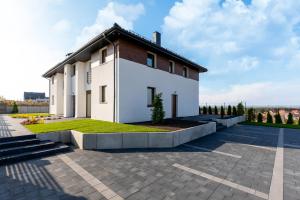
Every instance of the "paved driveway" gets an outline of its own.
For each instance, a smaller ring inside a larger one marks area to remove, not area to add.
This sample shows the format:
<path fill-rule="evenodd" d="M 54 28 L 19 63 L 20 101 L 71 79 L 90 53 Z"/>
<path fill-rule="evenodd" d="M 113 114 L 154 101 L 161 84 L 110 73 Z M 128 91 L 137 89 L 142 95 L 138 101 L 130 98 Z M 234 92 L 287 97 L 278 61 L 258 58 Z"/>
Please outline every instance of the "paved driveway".
<path fill-rule="evenodd" d="M 300 131 L 294 130 L 246 126 L 239 125 L 172 149 L 133 150 L 123 151 L 88 151 L 76 150 L 67 154 L 0 167 L 0 199 L 95 199 L 158 200 L 163 199 L 194 200 L 208 199 L 212 200 L 235 199 L 244 199 L 248 200 L 261 199 L 288 199 L 292 200 L 300 199 Z"/>

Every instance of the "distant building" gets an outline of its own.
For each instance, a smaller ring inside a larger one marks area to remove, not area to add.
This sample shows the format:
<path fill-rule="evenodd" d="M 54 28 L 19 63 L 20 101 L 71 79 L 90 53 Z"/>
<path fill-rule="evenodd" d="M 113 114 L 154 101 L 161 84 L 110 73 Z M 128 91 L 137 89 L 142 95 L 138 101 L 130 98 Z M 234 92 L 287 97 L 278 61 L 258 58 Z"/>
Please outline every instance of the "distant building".
<path fill-rule="evenodd" d="M 27 100 L 31 100 L 39 102 L 48 102 L 49 100 L 49 98 L 45 96 L 45 93 L 31 92 L 24 92 L 24 98 L 25 102 Z"/>

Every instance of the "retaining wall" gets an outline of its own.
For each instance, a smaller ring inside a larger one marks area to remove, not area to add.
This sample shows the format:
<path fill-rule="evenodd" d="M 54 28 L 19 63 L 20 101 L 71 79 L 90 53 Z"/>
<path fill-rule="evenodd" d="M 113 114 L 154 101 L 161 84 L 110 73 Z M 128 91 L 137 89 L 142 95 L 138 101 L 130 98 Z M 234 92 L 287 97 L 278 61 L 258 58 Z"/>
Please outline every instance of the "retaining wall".
<path fill-rule="evenodd" d="M 49 113 L 49 106 L 18 106 L 18 110 L 19 112 L 17 113 Z M 13 109 L 13 107 L 11 106 L 1 106 L 0 110 L 0 114 L 4 114 L 11 113 Z"/>
<path fill-rule="evenodd" d="M 212 119 L 215 121 L 222 124 L 223 126 L 230 127 L 235 125 L 246 120 L 246 116 L 238 116 L 236 117 L 235 117 L 227 119 Z"/>

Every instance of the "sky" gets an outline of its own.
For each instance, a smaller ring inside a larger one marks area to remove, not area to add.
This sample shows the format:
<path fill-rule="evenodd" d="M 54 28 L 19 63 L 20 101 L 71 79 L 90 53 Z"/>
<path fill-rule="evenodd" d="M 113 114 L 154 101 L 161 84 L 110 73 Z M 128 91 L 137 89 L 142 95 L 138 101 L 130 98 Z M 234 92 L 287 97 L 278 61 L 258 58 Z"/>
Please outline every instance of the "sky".
<path fill-rule="evenodd" d="M 42 78 L 42 74 L 59 62 L 63 60 L 68 52 L 72 52 L 90 39 L 111 26 L 115 21 L 124 28 L 134 31 L 150 39 L 153 31 L 158 31 L 162 33 L 162 45 L 200 64 L 208 69 L 207 73 L 200 74 L 199 89 L 199 96 L 200 104 L 211 104 L 215 105 L 232 104 L 242 101 L 250 105 L 282 105 L 289 106 L 300 105 L 300 1 L 296 0 L 283 1 L 278 0 L 167 0 L 66 0 L 2 0 L 0 4 L 0 60 L 0 95 L 10 99 L 22 100 L 24 91 L 44 92 L 48 93 L 48 80 Z"/>

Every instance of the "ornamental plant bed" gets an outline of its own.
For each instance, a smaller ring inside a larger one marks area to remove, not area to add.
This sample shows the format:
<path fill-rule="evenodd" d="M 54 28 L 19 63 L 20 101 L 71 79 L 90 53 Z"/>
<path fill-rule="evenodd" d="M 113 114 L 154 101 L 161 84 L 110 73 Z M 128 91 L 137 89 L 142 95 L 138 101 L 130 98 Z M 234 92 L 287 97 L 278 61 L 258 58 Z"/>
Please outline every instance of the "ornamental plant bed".
<path fill-rule="evenodd" d="M 154 123 L 151 121 L 142 122 L 132 123 L 130 124 L 136 125 L 140 125 L 153 128 L 163 129 L 171 131 L 175 131 L 198 126 L 206 123 L 204 122 L 194 121 L 188 120 L 170 119 L 166 119 L 161 123 Z"/>

